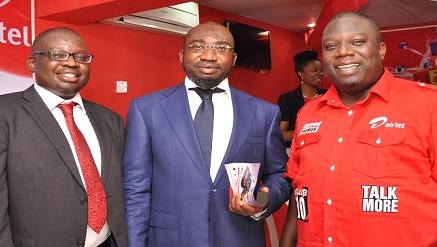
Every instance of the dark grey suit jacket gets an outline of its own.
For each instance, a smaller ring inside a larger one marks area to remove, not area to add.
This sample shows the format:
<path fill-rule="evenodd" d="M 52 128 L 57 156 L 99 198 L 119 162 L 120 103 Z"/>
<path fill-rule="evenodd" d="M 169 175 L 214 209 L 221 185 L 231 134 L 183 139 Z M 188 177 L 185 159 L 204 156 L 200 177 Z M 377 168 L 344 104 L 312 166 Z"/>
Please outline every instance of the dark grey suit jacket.
<path fill-rule="evenodd" d="M 86 193 L 68 142 L 57 122 L 33 86 L 24 91 L 0 96 L 0 246 L 40 247 L 79 246 L 85 242 L 87 219 Z M 108 222 L 118 246 L 127 246 L 126 233 L 126 225 L 122 184 L 122 167 L 121 159 L 124 146 L 124 130 L 123 121 L 121 117 L 103 106 L 84 100 L 84 105 L 100 144 L 102 159 L 102 180 L 106 191 L 108 207 Z"/>

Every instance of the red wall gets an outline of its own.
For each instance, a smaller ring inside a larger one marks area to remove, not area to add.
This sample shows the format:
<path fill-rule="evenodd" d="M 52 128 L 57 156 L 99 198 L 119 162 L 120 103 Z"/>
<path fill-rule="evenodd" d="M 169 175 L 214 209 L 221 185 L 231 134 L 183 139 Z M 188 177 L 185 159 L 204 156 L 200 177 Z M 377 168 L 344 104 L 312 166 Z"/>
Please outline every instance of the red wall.
<path fill-rule="evenodd" d="M 437 42 L 437 22 L 434 23 L 424 23 L 419 26 L 410 26 L 393 28 L 382 30 L 382 36 L 383 40 L 386 44 L 387 48 L 386 59 L 385 57 L 384 65 L 390 69 L 402 65 L 405 67 L 405 71 L 404 75 L 397 75 L 411 80 L 412 73 L 422 70 L 424 68 L 423 63 L 429 60 L 431 53 L 429 44 L 432 42 Z M 408 49 L 401 49 L 399 45 L 405 41 L 408 45 Z"/>
<path fill-rule="evenodd" d="M 178 53 L 183 43 L 183 37 L 163 35 L 145 31 L 139 31 L 97 23 L 76 26 L 63 23 L 36 19 L 36 34 L 46 29 L 58 26 L 68 26 L 79 32 L 86 42 L 89 52 L 95 56 L 91 68 L 91 78 L 87 86 L 80 92 L 86 98 L 104 105 L 110 108 L 125 117 L 131 99 L 138 96 L 171 86 L 175 85 L 183 81 L 185 74 L 178 58 Z M 303 34 L 236 15 L 199 5 L 200 22 L 212 20 L 223 23 L 224 19 L 228 19 L 270 30 L 271 34 L 271 45 L 272 69 L 268 75 L 263 75 L 248 69 L 234 68 L 229 77 L 231 85 L 275 104 L 279 95 L 296 87 L 299 83 L 293 69 L 292 56 L 305 48 Z M 128 82 L 128 94 L 123 94 L 114 93 L 116 80 L 123 80 Z"/>

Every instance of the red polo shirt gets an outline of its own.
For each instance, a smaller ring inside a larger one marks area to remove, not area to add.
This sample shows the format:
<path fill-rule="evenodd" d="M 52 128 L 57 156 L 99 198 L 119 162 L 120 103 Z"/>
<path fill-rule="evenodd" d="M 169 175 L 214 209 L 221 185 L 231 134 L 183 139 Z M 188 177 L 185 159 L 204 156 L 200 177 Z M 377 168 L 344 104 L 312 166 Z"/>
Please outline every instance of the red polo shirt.
<path fill-rule="evenodd" d="M 437 168 L 436 163 L 437 149 L 437 88 L 428 84 L 413 82 L 393 77 L 386 69 L 384 74 L 378 83 L 374 86 L 366 99 L 350 107 L 346 107 L 340 100 L 337 90 L 333 85 L 327 93 L 305 104 L 298 116 L 294 138 L 287 167 L 288 172 L 284 176 L 293 179 L 292 183 L 298 208 L 298 246 L 437 246 Z"/>

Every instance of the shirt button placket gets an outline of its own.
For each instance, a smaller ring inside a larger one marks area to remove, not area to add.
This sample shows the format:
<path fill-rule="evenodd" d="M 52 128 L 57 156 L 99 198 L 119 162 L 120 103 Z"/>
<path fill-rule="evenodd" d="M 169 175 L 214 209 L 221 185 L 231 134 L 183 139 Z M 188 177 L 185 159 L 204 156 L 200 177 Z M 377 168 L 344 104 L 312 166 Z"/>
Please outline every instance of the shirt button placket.
<path fill-rule="evenodd" d="M 339 132 L 339 136 L 337 139 L 337 144 L 334 148 L 336 149 L 336 154 L 332 156 L 330 160 L 331 164 L 329 167 L 329 172 L 327 172 L 326 177 L 327 184 L 326 185 L 326 192 L 325 196 L 326 200 L 325 209 L 325 244 L 332 244 L 333 242 L 336 222 L 335 221 L 335 210 L 334 206 L 335 194 L 335 186 L 336 168 L 336 164 L 339 160 L 342 155 L 344 149 L 344 145 L 346 145 L 344 136 L 346 138 L 350 130 L 353 119 L 354 111 L 352 110 L 347 110 L 345 118 L 346 121 L 340 121 L 343 125 L 338 127 L 344 131 Z"/>

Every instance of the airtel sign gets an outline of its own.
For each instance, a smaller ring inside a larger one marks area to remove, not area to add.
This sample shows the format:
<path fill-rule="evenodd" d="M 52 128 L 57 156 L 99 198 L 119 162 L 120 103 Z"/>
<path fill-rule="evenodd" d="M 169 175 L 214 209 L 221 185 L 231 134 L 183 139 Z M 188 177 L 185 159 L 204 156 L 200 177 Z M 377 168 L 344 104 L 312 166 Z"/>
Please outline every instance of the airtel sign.
<path fill-rule="evenodd" d="M 16 28 L 12 28 L 8 29 L 4 24 L 3 22 L 0 22 L 0 42 L 4 44 L 8 43 L 8 42 L 13 45 L 20 45 L 24 44 L 26 46 L 30 47 L 30 44 L 28 34 L 28 26 L 24 26 L 22 27 L 22 31 Z"/>
<path fill-rule="evenodd" d="M 0 71 L 28 77 L 31 76 L 26 64 L 26 59 L 30 54 L 30 49 L 32 41 L 31 30 L 31 4 L 29 0 L 0 0 L 0 54 L 2 54 L 0 61 Z"/>
<path fill-rule="evenodd" d="M 2 0 L 4 1 L 0 2 L 0 7 L 2 7 L 7 4 L 10 0 Z"/>

